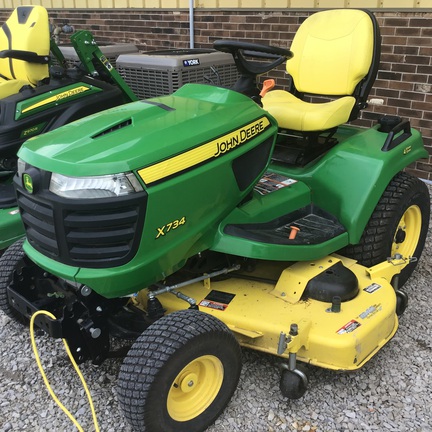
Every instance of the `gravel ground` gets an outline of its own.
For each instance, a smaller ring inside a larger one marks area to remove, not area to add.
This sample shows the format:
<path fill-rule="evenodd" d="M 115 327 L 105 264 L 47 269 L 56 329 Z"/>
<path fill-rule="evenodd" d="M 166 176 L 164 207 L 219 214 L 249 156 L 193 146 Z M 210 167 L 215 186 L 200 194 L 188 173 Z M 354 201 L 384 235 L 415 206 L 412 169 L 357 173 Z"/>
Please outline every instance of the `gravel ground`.
<path fill-rule="evenodd" d="M 227 408 L 208 432 L 237 431 L 247 432 L 294 431 L 406 431 L 427 432 L 432 430 L 432 298 L 430 282 L 432 277 L 432 238 L 430 229 L 424 253 L 416 271 L 405 288 L 410 297 L 409 307 L 401 320 L 398 334 L 363 369 L 352 373 L 342 374 L 311 367 L 309 392 L 299 401 L 289 401 L 281 396 L 278 385 L 279 381 L 278 360 L 271 356 L 244 350 L 243 368 L 238 389 Z M 51 399 L 43 383 L 32 355 L 28 331 L 23 327 L 17 325 L 0 312 L 0 432 L 13 431 L 71 431 L 76 430 Z M 62 343 L 40 335 L 38 344 L 46 371 L 59 398 L 78 418 L 86 432 L 94 430 L 83 390 L 64 353 Z M 82 365 L 81 369 L 93 396 L 102 432 L 130 432 L 129 428 L 120 411 L 114 390 L 121 360 L 109 360 L 97 368 L 88 364 Z"/>

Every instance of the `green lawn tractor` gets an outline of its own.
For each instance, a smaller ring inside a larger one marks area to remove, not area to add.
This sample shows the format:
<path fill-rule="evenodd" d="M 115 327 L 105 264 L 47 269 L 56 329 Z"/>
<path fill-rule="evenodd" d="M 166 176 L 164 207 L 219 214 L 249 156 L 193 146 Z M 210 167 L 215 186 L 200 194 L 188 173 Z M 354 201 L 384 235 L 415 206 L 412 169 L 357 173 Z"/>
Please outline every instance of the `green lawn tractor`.
<path fill-rule="evenodd" d="M 135 340 L 124 359 L 118 379 L 118 398 L 125 416 L 135 431 L 202 431 L 217 418 L 231 398 L 241 373 L 241 346 L 279 356 L 281 364 L 280 390 L 287 398 L 300 398 L 308 388 L 307 365 L 349 372 L 364 366 L 394 335 L 408 298 L 401 289 L 420 259 L 428 228 L 430 199 L 426 184 L 402 171 L 414 161 L 427 156 L 420 134 L 405 119 L 383 116 L 370 130 L 348 125 L 365 106 L 378 69 L 380 50 L 379 29 L 373 14 L 357 9 L 319 11 L 303 21 L 289 49 L 228 40 L 215 41 L 216 49 L 232 53 L 241 75 L 233 90 L 207 85 L 187 84 L 173 94 L 108 109 L 28 141 L 21 147 L 14 183 L 27 238 L 9 246 L 0 260 L 0 306 L 9 317 L 24 321 L 38 311 L 47 311 L 57 317 L 37 316 L 35 323 L 52 337 L 66 339 L 77 362 L 91 361 L 97 365 L 111 355 L 110 336 Z M 289 90 L 259 91 L 255 80 L 286 60 L 291 83 Z M 308 94 L 330 99 L 324 102 L 308 102 Z"/>
<path fill-rule="evenodd" d="M 0 33 L 0 251 L 25 234 L 20 220 L 12 183 L 12 176 L 16 171 L 17 151 L 25 140 L 101 110 L 137 100 L 126 84 L 113 68 L 99 49 L 90 32 L 81 30 L 71 36 L 71 42 L 81 62 L 81 68 L 68 68 L 64 57 L 54 41 L 50 39 L 48 15 L 46 9 L 41 6 L 19 6 L 1 28 Z M 56 59 L 55 65 L 52 59 Z"/>

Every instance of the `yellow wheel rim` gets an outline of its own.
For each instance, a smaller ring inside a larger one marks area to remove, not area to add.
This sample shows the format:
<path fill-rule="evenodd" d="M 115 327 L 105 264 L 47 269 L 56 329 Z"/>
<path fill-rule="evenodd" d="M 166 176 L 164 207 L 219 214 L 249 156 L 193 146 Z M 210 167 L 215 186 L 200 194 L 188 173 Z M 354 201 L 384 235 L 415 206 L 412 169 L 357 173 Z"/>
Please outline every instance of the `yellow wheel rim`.
<path fill-rule="evenodd" d="M 412 205 L 404 212 L 396 230 L 392 245 L 391 255 L 393 256 L 397 253 L 402 255 L 404 258 L 412 257 L 414 253 L 418 243 L 420 235 L 422 223 L 422 216 L 420 208 L 416 205 Z"/>
<path fill-rule="evenodd" d="M 218 358 L 212 355 L 205 355 L 194 360 L 184 367 L 174 380 L 169 391 L 167 401 L 167 409 L 170 416 L 173 420 L 180 422 L 192 420 L 205 411 L 211 404 L 218 394 L 222 385 L 224 375 L 224 371 L 222 363 Z"/>

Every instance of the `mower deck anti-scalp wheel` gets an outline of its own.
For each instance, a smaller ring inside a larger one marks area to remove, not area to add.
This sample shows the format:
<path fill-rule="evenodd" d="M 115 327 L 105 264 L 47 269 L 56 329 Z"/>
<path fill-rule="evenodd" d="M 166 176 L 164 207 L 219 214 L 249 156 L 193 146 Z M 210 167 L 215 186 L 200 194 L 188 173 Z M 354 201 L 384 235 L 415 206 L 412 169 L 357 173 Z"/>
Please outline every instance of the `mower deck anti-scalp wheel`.
<path fill-rule="evenodd" d="M 341 253 L 346 256 L 358 260 L 360 264 L 370 267 L 384 261 L 389 257 L 399 253 L 406 258 L 410 257 L 419 258 L 423 250 L 428 229 L 430 210 L 430 203 L 429 192 L 424 182 L 404 172 L 399 172 L 391 181 L 385 190 L 376 207 L 364 231 L 359 244 L 346 247 Z M 417 260 L 412 260 L 401 272 L 399 276 L 399 288 L 403 286 L 414 270 L 417 264 Z"/>
<path fill-rule="evenodd" d="M 305 394 L 307 390 L 308 384 L 308 377 L 306 368 L 303 366 L 298 364 L 295 370 L 283 369 L 281 373 L 280 384 L 280 389 L 283 396 L 293 400 L 301 398 Z"/>
<path fill-rule="evenodd" d="M 0 259 L 0 309 L 8 316 L 18 322 L 25 323 L 26 319 L 21 315 L 9 304 L 7 290 L 12 281 L 14 271 L 23 263 L 25 254 L 23 248 L 24 238 L 16 242 L 6 249 Z"/>
<path fill-rule="evenodd" d="M 241 349 L 236 339 L 226 325 L 213 316 L 194 310 L 177 311 L 161 318 L 144 331 L 134 344 L 125 358 L 119 374 L 118 385 L 118 395 L 121 408 L 134 430 L 152 432 L 196 432 L 205 430 L 221 413 L 229 401 L 237 386 L 241 369 Z"/>

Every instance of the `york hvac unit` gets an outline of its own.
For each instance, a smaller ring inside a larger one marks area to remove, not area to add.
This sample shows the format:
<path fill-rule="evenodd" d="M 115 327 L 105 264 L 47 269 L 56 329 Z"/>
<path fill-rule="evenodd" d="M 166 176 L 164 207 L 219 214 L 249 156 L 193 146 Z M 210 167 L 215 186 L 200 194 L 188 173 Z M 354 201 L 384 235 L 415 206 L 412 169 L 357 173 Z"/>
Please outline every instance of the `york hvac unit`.
<path fill-rule="evenodd" d="M 186 83 L 205 83 L 228 87 L 232 86 L 239 77 L 232 55 L 213 50 L 195 49 L 185 49 L 183 50 L 170 50 L 150 52 L 143 54 L 127 54 L 119 56 L 117 60 L 117 69 L 126 82 L 137 96 L 142 99 L 169 94 L 178 89 Z"/>
<path fill-rule="evenodd" d="M 132 53 L 137 53 L 138 49 L 135 45 L 131 44 L 106 45 L 97 43 L 102 52 L 107 58 L 114 68 L 116 68 L 116 63 L 119 56 L 123 54 Z M 71 46 L 64 46 L 60 45 L 59 47 L 70 67 L 78 66 L 80 62 L 78 57 L 73 47 Z"/>

